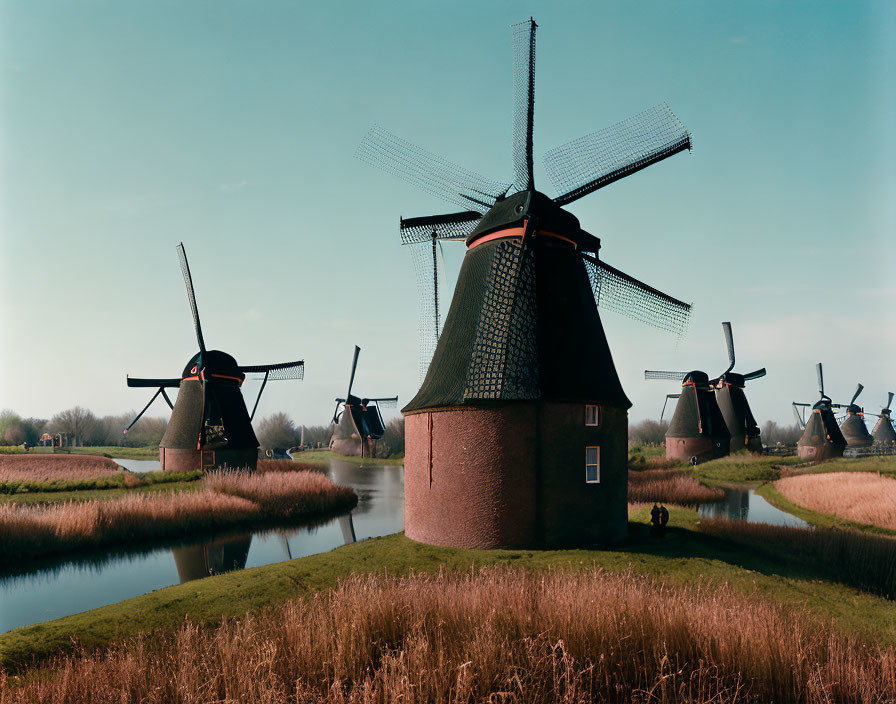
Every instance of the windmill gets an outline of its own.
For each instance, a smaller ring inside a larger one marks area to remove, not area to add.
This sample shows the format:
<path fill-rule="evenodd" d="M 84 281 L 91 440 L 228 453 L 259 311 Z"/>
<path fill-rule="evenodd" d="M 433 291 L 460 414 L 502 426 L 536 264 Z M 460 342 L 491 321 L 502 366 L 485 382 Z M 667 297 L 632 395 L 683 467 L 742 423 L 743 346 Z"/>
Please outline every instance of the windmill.
<path fill-rule="evenodd" d="M 220 350 L 207 350 L 203 338 L 192 279 L 183 243 L 177 246 L 199 350 L 187 363 L 180 377 L 163 379 L 127 378 L 128 387 L 157 389 L 151 399 L 125 430 L 125 435 L 160 394 L 172 409 L 172 415 L 159 447 L 162 470 L 186 471 L 198 469 L 245 468 L 256 469 L 259 443 L 250 424 L 267 381 L 303 379 L 304 361 L 262 365 L 240 366 L 232 356 Z M 240 389 L 247 374 L 263 374 L 262 382 L 250 416 Z M 176 401 L 173 405 L 165 389 L 179 388 Z"/>
<path fill-rule="evenodd" d="M 760 432 L 744 392 L 746 383 L 766 375 L 764 367 L 744 375 L 732 372 L 735 364 L 735 352 L 731 322 L 722 322 L 730 366 L 720 375 L 712 380 L 702 371 L 683 372 L 645 371 L 645 379 L 678 380 L 682 381 L 682 394 L 667 394 L 661 415 L 662 419 L 669 398 L 679 398 L 678 404 L 666 435 L 666 453 L 668 458 L 686 461 L 695 456 L 701 461 L 743 450 L 762 452 Z M 724 448 L 726 433 L 728 437 L 728 450 Z M 720 413 L 724 427 L 718 422 Z"/>
<path fill-rule="evenodd" d="M 667 106 L 661 105 L 630 120 L 548 152 L 544 163 L 562 194 L 552 199 L 536 189 L 533 174 L 533 130 L 536 27 L 532 19 L 514 26 L 514 111 L 512 136 L 514 176 L 510 183 L 489 180 L 376 127 L 366 135 L 357 156 L 464 208 L 462 212 L 400 221 L 401 241 L 421 251 L 421 264 L 432 267 L 432 290 L 438 289 L 434 254 L 439 241 L 464 240 L 466 247 L 453 297 L 440 334 L 440 310 L 435 304 L 424 334 L 430 334 L 434 351 L 419 392 L 402 411 L 406 418 L 406 535 L 421 542 L 468 547 L 542 545 L 619 540 L 627 533 L 627 400 L 618 378 L 596 304 L 680 335 L 686 326 L 691 306 L 635 279 L 597 258 L 601 240 L 581 229 L 578 219 L 563 207 L 588 194 L 691 147 L 690 134 Z M 567 471 L 578 463 L 583 474 Z"/>
<path fill-rule="evenodd" d="M 798 443 L 798 454 L 800 459 L 822 461 L 842 456 L 847 443 L 837 423 L 833 409 L 842 407 L 838 404 L 834 404 L 824 391 L 822 362 L 816 365 L 820 399 L 813 405 L 795 402 L 792 405 L 796 419 L 804 431 Z M 806 418 L 805 413 L 811 406 L 811 411 Z"/>
<path fill-rule="evenodd" d="M 666 457 L 687 462 L 694 457 L 700 462 L 727 455 L 731 450 L 732 437 L 720 408 L 713 385 L 705 372 L 697 370 L 687 372 L 646 370 L 645 380 L 681 381 L 681 393 L 667 395 L 666 402 L 671 398 L 679 398 L 666 434 Z"/>
<path fill-rule="evenodd" d="M 890 446 L 896 445 L 896 431 L 893 426 L 893 422 L 890 409 L 894 396 L 894 392 L 888 392 L 888 400 L 887 404 L 878 415 L 878 420 L 873 429 L 871 434 L 875 444 Z"/>
<path fill-rule="evenodd" d="M 333 419 L 334 430 L 330 443 L 330 448 L 339 454 L 351 456 L 374 456 L 375 442 L 383 436 L 385 428 L 380 408 L 395 408 L 399 397 L 361 398 L 352 394 L 352 389 L 360 351 L 359 347 L 355 346 L 348 387 L 345 398 L 337 398 Z"/>
<path fill-rule="evenodd" d="M 732 371 L 735 364 L 735 352 L 731 322 L 722 322 L 729 359 L 729 366 L 720 376 L 711 382 L 714 388 L 717 402 L 731 436 L 731 453 L 745 450 L 755 453 L 762 453 L 762 446 L 759 429 L 744 393 L 745 383 L 766 376 L 766 369 L 762 368 L 746 374 L 739 374 Z"/>
<path fill-rule="evenodd" d="M 858 397 L 861 393 L 864 387 L 860 382 L 850 402 L 846 407 L 846 416 L 840 426 L 841 432 L 846 440 L 848 447 L 866 447 L 874 444 L 874 440 L 869 432 L 865 423 L 863 409 L 855 403 Z"/>

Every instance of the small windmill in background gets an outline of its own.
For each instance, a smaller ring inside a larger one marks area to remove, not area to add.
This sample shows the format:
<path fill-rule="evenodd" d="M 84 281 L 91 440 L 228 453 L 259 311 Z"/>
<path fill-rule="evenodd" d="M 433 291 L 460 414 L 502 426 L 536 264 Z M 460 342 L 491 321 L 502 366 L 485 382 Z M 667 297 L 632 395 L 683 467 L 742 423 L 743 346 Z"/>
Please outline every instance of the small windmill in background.
<path fill-rule="evenodd" d="M 859 383 L 854 394 L 849 403 L 845 406 L 846 410 L 846 415 L 840 426 L 840 429 L 847 443 L 847 447 L 866 447 L 872 445 L 874 441 L 865 424 L 863 409 L 855 403 L 857 399 L 864 389 L 863 385 Z"/>
<path fill-rule="evenodd" d="M 873 429 L 871 434 L 875 444 L 886 446 L 891 446 L 896 445 L 896 430 L 894 430 L 893 421 L 891 414 L 891 407 L 894 396 L 894 392 L 888 392 L 888 400 L 886 406 L 882 408 L 879 414 L 868 414 L 878 416 L 878 420 Z"/>
<path fill-rule="evenodd" d="M 798 443 L 798 454 L 800 459 L 821 461 L 842 456 L 847 443 L 837 423 L 834 410 L 843 407 L 832 402 L 830 397 L 825 394 L 822 363 L 818 362 L 816 368 L 820 399 L 814 404 L 793 402 L 792 407 L 798 423 L 804 431 Z M 806 411 L 811 408 L 807 416 Z"/>
<path fill-rule="evenodd" d="M 355 346 L 347 393 L 345 397 L 335 399 L 336 405 L 332 421 L 335 426 L 329 447 L 337 453 L 350 456 L 373 456 L 376 441 L 382 437 L 386 428 L 379 408 L 393 408 L 397 406 L 398 397 L 362 398 L 352 394 L 352 390 L 361 347 Z"/>
<path fill-rule="evenodd" d="M 267 381 L 303 379 L 304 361 L 259 365 L 240 366 L 232 356 L 220 350 L 207 350 L 202 332 L 191 274 L 183 243 L 177 247 L 199 350 L 187 363 L 181 376 L 177 378 L 127 378 L 128 387 L 157 389 L 151 399 L 125 430 L 126 435 L 160 394 L 172 409 L 172 415 L 159 447 L 161 468 L 182 471 L 236 467 L 256 469 L 259 443 L 250 424 Z M 263 374 L 263 379 L 250 417 L 240 389 L 246 374 Z M 176 402 L 172 404 L 166 392 L 170 388 L 179 388 Z"/>

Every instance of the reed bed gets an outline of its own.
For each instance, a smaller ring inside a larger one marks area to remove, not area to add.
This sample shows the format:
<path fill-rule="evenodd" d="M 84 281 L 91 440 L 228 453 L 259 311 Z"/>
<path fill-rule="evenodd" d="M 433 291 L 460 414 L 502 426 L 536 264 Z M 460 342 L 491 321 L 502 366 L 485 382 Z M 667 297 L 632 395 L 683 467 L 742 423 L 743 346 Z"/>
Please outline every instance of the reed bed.
<path fill-rule="evenodd" d="M 723 519 L 703 519 L 700 523 L 700 531 L 755 548 L 774 556 L 808 565 L 827 578 L 891 599 L 896 599 L 896 539 L 861 532 L 824 528 L 788 527 Z"/>
<path fill-rule="evenodd" d="M 865 472 L 839 472 L 820 474 L 808 474 L 784 478 L 774 483 L 774 488 L 789 501 L 813 511 L 833 515 L 849 521 L 896 530 L 896 479 Z"/>
<path fill-rule="evenodd" d="M 672 503 L 682 505 L 692 505 L 717 501 L 724 499 L 724 491 L 716 487 L 709 487 L 699 483 L 688 470 L 660 469 L 656 470 L 629 471 L 628 502 Z"/>
<path fill-rule="evenodd" d="M 896 651 L 833 630 L 801 610 L 791 611 L 723 587 L 667 586 L 644 578 L 594 569 L 575 573 L 533 573 L 511 568 L 491 568 L 473 573 L 399 577 L 372 575 L 345 578 L 335 589 L 206 629 L 186 621 L 176 633 L 141 636 L 99 652 L 86 651 L 54 660 L 48 668 L 14 679 L 0 674 L 0 704 L 139 701 L 148 704 L 175 702 L 406 702 L 686 702 L 882 702 L 896 699 Z"/>
<path fill-rule="evenodd" d="M 117 499 L 37 505 L 0 504 L 0 563 L 34 558 L 48 554 L 148 540 L 169 539 L 248 523 L 315 515 L 351 509 L 358 500 L 353 490 L 336 484 L 318 472 L 296 472 L 281 474 L 270 473 L 254 477 L 242 473 L 212 474 L 203 478 L 199 491 L 168 494 L 136 493 Z"/>
<path fill-rule="evenodd" d="M 121 474 L 123 470 L 112 459 L 96 456 L 90 456 L 22 454 L 18 455 L 0 455 L 0 482 L 22 482 L 93 479 Z"/>

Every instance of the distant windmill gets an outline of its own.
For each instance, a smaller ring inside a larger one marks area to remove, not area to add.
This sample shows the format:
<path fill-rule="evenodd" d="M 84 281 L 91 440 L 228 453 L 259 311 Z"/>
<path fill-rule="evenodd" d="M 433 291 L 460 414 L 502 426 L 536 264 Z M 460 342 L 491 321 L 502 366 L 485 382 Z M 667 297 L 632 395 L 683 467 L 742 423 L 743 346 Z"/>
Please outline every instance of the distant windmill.
<path fill-rule="evenodd" d="M 588 194 L 691 147 L 690 134 L 665 104 L 625 122 L 569 143 L 546 154 L 545 165 L 562 194 L 552 199 L 534 188 L 533 135 L 536 26 L 532 19 L 514 26 L 513 180 L 505 183 L 486 179 L 376 127 L 362 142 L 359 157 L 466 209 L 462 212 L 400 221 L 402 243 L 419 248 L 424 292 L 420 299 L 430 308 L 423 320 L 424 349 L 434 349 L 420 391 L 403 410 L 406 417 L 406 536 L 425 542 L 463 547 L 492 547 L 587 543 L 622 539 L 627 533 L 627 399 L 620 384 L 595 304 L 680 335 L 686 326 L 691 307 L 635 279 L 598 259 L 600 240 L 582 229 L 577 218 L 563 207 Z M 435 245 L 443 240 L 463 240 L 467 248 L 441 334 Z M 574 463 L 581 463 L 583 473 L 568 472 Z"/>
<path fill-rule="evenodd" d="M 191 275 L 183 244 L 177 247 L 194 324 L 199 350 L 187 363 L 181 377 L 164 379 L 127 378 L 128 387 L 157 388 L 156 392 L 124 432 L 128 432 L 160 394 L 172 409 L 172 415 L 159 448 L 162 469 L 185 471 L 198 469 L 241 468 L 256 469 L 259 443 L 252 428 L 251 421 L 267 381 L 303 378 L 304 362 L 300 361 L 263 365 L 240 366 L 232 356 L 219 350 L 207 350 L 202 333 Z M 247 373 L 263 374 L 263 380 L 250 417 L 240 389 Z M 173 406 L 165 389 L 180 388 Z"/>
<path fill-rule="evenodd" d="M 337 453 L 350 456 L 373 456 L 375 441 L 381 438 L 386 430 L 379 408 L 395 408 L 399 397 L 361 398 L 351 394 L 360 351 L 359 347 L 355 346 L 346 398 L 337 398 L 333 419 L 335 426 L 330 446 Z"/>
<path fill-rule="evenodd" d="M 744 375 L 731 372 L 735 364 L 735 353 L 731 322 L 722 322 L 729 359 L 729 367 L 717 378 L 710 382 L 715 389 L 716 399 L 731 436 L 731 452 L 746 450 L 756 453 L 762 453 L 762 444 L 760 438 L 760 431 L 745 395 L 744 390 L 746 383 L 766 375 L 766 369 L 762 368 Z"/>
<path fill-rule="evenodd" d="M 806 418 L 805 413 L 811 404 L 794 402 L 793 408 L 796 419 L 804 431 L 798 443 L 798 454 L 801 459 L 820 461 L 842 456 L 847 444 L 837 422 L 833 409 L 842 407 L 833 403 L 824 390 L 822 363 L 819 362 L 816 366 L 820 400 L 811 406 L 811 411 Z"/>
<path fill-rule="evenodd" d="M 886 406 L 882 408 L 880 414 L 876 414 L 879 418 L 871 434 L 875 444 L 890 446 L 896 445 L 896 430 L 894 430 L 893 421 L 891 414 L 891 406 L 894 396 L 894 392 L 888 392 L 888 401 Z"/>
<path fill-rule="evenodd" d="M 731 435 L 717 400 L 714 388 L 705 372 L 697 370 L 686 372 L 646 370 L 645 380 L 669 380 L 680 381 L 682 386 L 680 394 L 667 396 L 666 400 L 678 397 L 678 402 L 666 433 L 666 457 L 687 462 L 694 456 L 700 462 L 728 455 L 731 447 Z"/>
<path fill-rule="evenodd" d="M 874 440 L 869 432 L 865 423 L 863 409 L 855 403 L 864 388 L 860 382 L 850 402 L 846 407 L 846 416 L 839 428 L 847 442 L 848 447 L 866 447 L 873 444 Z"/>

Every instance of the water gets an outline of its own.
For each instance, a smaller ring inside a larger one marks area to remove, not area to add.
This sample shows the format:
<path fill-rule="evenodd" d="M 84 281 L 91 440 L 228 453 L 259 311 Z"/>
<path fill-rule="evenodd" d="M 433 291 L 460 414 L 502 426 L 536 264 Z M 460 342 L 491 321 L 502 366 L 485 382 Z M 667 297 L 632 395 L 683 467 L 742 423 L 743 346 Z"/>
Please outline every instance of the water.
<path fill-rule="evenodd" d="M 403 466 L 360 466 L 344 460 L 331 460 L 326 472 L 335 482 L 355 488 L 360 502 L 352 512 L 316 525 L 293 526 L 258 532 L 233 532 L 211 540 L 176 543 L 136 550 L 99 554 L 74 560 L 53 560 L 19 573 L 0 576 L 0 632 L 26 625 L 57 618 L 114 603 L 161 588 L 217 573 L 273 563 L 327 551 L 349 542 L 398 532 L 403 529 L 404 493 Z"/>
<path fill-rule="evenodd" d="M 779 526 L 800 527 L 810 527 L 807 522 L 775 507 L 760 496 L 752 489 L 725 488 L 725 497 L 722 501 L 705 504 L 698 506 L 698 512 L 701 517 L 734 519 L 755 523 L 766 523 Z"/>
<path fill-rule="evenodd" d="M 159 460 L 141 460 L 135 459 L 113 458 L 113 461 L 127 470 L 134 473 L 143 473 L 155 471 L 161 471 L 161 465 Z"/>

